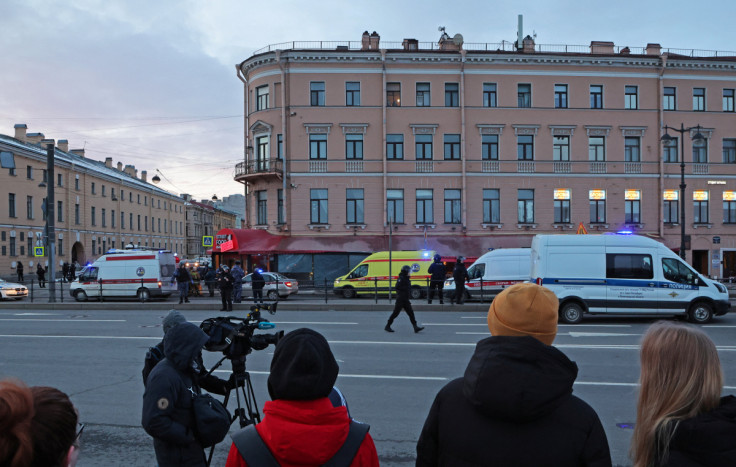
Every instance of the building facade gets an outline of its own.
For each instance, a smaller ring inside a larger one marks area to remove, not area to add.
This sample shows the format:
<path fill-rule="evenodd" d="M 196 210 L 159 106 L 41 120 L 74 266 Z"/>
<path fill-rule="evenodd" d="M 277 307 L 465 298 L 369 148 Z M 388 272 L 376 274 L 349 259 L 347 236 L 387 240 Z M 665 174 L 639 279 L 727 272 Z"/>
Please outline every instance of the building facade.
<path fill-rule="evenodd" d="M 208 247 L 203 246 L 203 236 L 214 236 L 216 232 L 223 228 L 235 228 L 237 214 L 221 209 L 210 202 L 203 201 L 199 202 L 192 200 L 190 196 L 185 194 L 181 196 L 186 200 L 186 229 L 185 231 L 187 240 L 185 257 L 189 259 L 200 256 L 207 256 Z"/>
<path fill-rule="evenodd" d="M 379 35 L 364 33 L 361 42 L 279 44 L 262 49 L 236 67 L 243 85 L 246 111 L 244 161 L 236 166 L 235 179 L 246 186 L 246 228 L 264 229 L 276 235 L 313 238 L 327 250 L 346 237 L 403 240 L 405 250 L 430 246 L 447 255 L 479 256 L 489 248 L 529 246 L 535 233 L 611 233 L 627 230 L 657 238 L 677 252 L 681 244 L 680 211 L 684 206 L 687 259 L 697 270 L 715 277 L 736 276 L 736 53 L 664 49 L 656 43 L 640 48 L 618 47 L 610 42 L 591 42 L 590 46 L 543 46 L 526 37 L 521 43 L 470 44 L 444 34 L 438 43 L 421 43 L 409 38 L 400 43 L 381 43 Z M 660 139 L 667 134 L 677 140 L 666 147 Z M 683 168 L 686 187 L 683 197 L 680 189 Z"/>
<path fill-rule="evenodd" d="M 48 265 L 48 257 L 34 257 L 34 247 L 45 245 L 44 232 L 46 221 L 45 200 L 48 183 L 54 183 L 56 259 L 60 267 L 64 262 L 83 265 L 95 259 L 111 248 L 123 248 L 130 245 L 152 248 L 169 249 L 181 255 L 186 246 L 184 200 L 149 183 L 146 171 L 141 171 L 140 176 L 134 166 L 119 163 L 114 168 L 112 158 L 106 158 L 105 163 L 86 158 L 83 150 L 69 150 L 67 140 L 45 139 L 43 133 L 28 133 L 26 124 L 17 124 L 14 137 L 0 134 L 0 153 L 2 165 L 0 169 L 0 199 L 4 200 L 6 209 L 0 209 L 0 273 L 4 276 L 13 274 L 19 261 L 23 263 L 26 275 L 34 271 L 37 263 Z M 54 158 L 55 180 L 46 180 L 47 148 L 49 144 L 55 145 Z"/>

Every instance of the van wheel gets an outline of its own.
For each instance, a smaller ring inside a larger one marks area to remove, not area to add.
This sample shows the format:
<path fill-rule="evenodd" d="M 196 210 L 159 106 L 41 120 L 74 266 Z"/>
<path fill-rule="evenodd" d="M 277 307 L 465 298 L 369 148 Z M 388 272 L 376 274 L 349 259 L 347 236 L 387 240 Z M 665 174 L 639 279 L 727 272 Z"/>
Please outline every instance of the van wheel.
<path fill-rule="evenodd" d="M 270 300 L 275 301 L 279 300 L 279 295 L 277 291 L 273 290 L 272 290 L 267 293 L 267 298 Z"/>
<path fill-rule="evenodd" d="M 713 314 L 712 307 L 708 304 L 704 302 L 696 302 L 690 309 L 688 313 L 688 317 L 690 322 L 698 324 L 706 324 L 712 320 Z"/>
<path fill-rule="evenodd" d="M 560 312 L 560 318 L 562 322 L 569 324 L 577 324 L 581 322 L 583 318 L 583 311 L 582 307 L 578 304 L 573 302 L 568 303 L 564 304 Z"/>
<path fill-rule="evenodd" d="M 356 297 L 356 293 L 354 289 L 351 287 L 347 287 L 343 288 L 342 293 L 343 297 L 347 299 L 351 299 Z"/>
<path fill-rule="evenodd" d="M 87 294 L 82 290 L 77 290 L 74 295 L 76 301 L 81 302 L 87 301 L 88 299 Z"/>
<path fill-rule="evenodd" d="M 138 290 L 137 295 L 138 300 L 143 301 L 149 301 L 150 299 L 150 292 L 147 288 L 142 288 Z"/>
<path fill-rule="evenodd" d="M 411 298 L 414 299 L 421 299 L 423 295 L 423 292 L 421 288 L 417 287 L 412 287 L 410 293 Z"/>

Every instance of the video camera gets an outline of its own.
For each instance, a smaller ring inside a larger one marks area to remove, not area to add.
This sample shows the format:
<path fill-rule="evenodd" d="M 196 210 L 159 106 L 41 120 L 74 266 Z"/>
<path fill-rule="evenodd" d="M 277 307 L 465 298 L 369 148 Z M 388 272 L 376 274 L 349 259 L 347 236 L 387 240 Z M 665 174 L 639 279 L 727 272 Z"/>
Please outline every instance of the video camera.
<path fill-rule="evenodd" d="M 270 334 L 254 334 L 255 330 L 273 329 L 275 325 L 266 319 L 261 317 L 261 309 L 265 310 L 272 314 L 276 314 L 277 302 L 270 305 L 257 304 L 250 307 L 251 312 L 244 318 L 232 317 L 219 317 L 205 319 L 199 327 L 210 337 L 205 346 L 206 350 L 215 352 L 220 350 L 226 358 L 233 360 L 241 360 L 253 350 L 263 350 L 270 344 L 276 345 L 284 334 L 284 330 Z"/>

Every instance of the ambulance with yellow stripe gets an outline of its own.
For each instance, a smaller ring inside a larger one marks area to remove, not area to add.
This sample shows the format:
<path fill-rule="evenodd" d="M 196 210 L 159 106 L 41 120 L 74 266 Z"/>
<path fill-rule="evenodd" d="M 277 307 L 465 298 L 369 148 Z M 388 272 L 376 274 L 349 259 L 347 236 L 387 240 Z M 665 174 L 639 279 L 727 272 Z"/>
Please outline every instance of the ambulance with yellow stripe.
<path fill-rule="evenodd" d="M 383 251 L 372 254 L 366 258 L 347 274 L 334 280 L 334 293 L 345 298 L 354 298 L 359 295 L 389 295 L 389 284 L 394 295 L 394 287 L 402 266 L 407 265 L 411 268 L 410 277 L 412 283 L 411 298 L 418 299 L 425 296 L 429 277 L 428 268 L 432 264 L 435 251 L 429 250 L 421 250 L 417 251 Z"/>

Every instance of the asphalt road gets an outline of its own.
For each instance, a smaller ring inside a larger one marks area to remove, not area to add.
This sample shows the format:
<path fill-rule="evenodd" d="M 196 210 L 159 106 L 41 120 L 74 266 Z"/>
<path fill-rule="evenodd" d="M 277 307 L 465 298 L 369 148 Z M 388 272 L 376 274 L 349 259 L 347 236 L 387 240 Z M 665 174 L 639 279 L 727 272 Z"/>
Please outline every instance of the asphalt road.
<path fill-rule="evenodd" d="M 161 338 L 160 322 L 166 310 L 106 309 L 104 304 L 79 310 L 14 309 L 12 303 L 5 302 L 0 309 L 0 378 L 17 377 L 32 385 L 52 385 L 70 394 L 86 426 L 79 466 L 155 466 L 152 441 L 140 426 L 143 386 L 140 374 L 144 352 Z M 352 416 L 370 424 L 382 466 L 414 466 L 416 440 L 435 394 L 447 381 L 462 375 L 476 342 L 489 335 L 484 312 L 465 310 L 454 312 L 418 312 L 418 319 L 427 329 L 414 335 L 405 314 L 395 322 L 393 335 L 382 331 L 389 312 L 280 311 L 270 319 L 286 332 L 301 327 L 312 327 L 327 336 L 341 369 L 337 384 L 346 395 Z M 600 415 L 611 446 L 614 465 L 630 465 L 627 452 L 635 416 L 636 383 L 638 376 L 638 342 L 652 319 L 593 317 L 576 326 L 561 326 L 555 344 L 581 368 L 574 393 L 592 405 Z M 736 393 L 736 313 L 717 318 L 704 328 L 718 346 L 726 378 L 726 393 Z M 259 409 L 267 399 L 266 381 L 273 345 L 264 350 L 253 352 L 247 359 Z M 187 308 L 184 316 L 196 322 L 220 313 Z M 229 443 L 217 445 L 213 465 L 224 465 Z M 221 355 L 205 352 L 206 365 L 212 366 Z M 223 378 L 229 375 L 226 363 L 217 373 Z"/>

